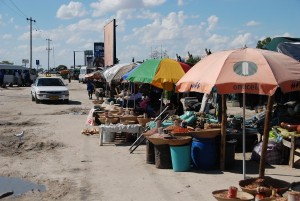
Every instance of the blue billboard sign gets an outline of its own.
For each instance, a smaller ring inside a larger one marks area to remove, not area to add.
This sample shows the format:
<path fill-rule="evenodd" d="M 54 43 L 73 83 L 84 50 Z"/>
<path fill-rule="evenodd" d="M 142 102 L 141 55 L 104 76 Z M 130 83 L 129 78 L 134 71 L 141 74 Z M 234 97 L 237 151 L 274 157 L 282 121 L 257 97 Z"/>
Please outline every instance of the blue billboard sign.
<path fill-rule="evenodd" d="M 104 43 L 102 42 L 95 42 L 94 45 L 94 57 L 104 57 Z"/>

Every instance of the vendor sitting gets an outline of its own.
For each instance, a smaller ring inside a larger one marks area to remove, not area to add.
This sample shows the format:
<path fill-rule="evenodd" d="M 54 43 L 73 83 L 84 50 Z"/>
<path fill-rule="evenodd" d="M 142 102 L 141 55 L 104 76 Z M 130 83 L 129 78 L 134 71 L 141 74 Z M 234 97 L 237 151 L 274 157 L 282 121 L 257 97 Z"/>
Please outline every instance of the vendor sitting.
<path fill-rule="evenodd" d="M 146 114 L 150 117 L 155 117 L 159 114 L 160 106 L 159 95 L 156 94 L 158 93 L 151 92 L 149 96 L 149 97 L 144 98 L 139 104 L 139 106 L 143 113 L 148 113 Z"/>
<path fill-rule="evenodd" d="M 124 97 L 124 100 L 123 107 L 134 107 L 134 101 L 136 105 L 137 104 L 142 100 L 142 95 L 141 93 L 137 91 L 137 92 Z"/>
<path fill-rule="evenodd" d="M 167 109 L 171 110 L 175 110 L 175 115 L 179 115 L 179 116 L 183 114 L 184 113 L 183 104 L 181 102 L 179 96 L 177 99 L 177 94 L 173 94 L 170 99 L 168 104 L 166 105 L 170 108 Z"/>

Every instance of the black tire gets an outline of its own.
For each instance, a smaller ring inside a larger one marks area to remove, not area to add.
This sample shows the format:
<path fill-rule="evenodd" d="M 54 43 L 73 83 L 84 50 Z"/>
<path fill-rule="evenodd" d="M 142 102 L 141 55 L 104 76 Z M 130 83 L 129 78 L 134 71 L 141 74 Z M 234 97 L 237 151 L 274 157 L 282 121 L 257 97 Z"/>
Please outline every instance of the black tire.
<path fill-rule="evenodd" d="M 38 105 L 40 103 L 40 99 L 39 101 L 36 96 L 35 94 L 35 101 Z"/>
<path fill-rule="evenodd" d="M 62 102 L 65 104 L 69 104 L 69 99 L 66 99 Z"/>
<path fill-rule="evenodd" d="M 32 101 L 35 101 L 35 97 L 31 94 Z"/>

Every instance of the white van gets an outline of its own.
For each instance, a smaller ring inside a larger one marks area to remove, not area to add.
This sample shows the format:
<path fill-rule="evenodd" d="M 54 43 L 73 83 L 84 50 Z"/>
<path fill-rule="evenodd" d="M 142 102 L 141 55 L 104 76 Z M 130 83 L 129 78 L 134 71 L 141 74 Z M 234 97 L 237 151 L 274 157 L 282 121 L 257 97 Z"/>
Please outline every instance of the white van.
<path fill-rule="evenodd" d="M 83 66 L 80 68 L 79 79 L 78 79 L 80 84 L 80 82 L 85 83 L 86 81 L 86 77 L 84 76 L 92 72 L 96 71 L 96 67 L 93 67 Z"/>

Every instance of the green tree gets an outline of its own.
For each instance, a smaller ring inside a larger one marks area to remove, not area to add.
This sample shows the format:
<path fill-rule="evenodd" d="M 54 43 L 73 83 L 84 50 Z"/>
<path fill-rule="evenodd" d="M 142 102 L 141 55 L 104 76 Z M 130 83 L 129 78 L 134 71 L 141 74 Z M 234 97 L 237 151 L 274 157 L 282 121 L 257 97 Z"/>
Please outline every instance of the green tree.
<path fill-rule="evenodd" d="M 269 37 L 265 38 L 265 39 L 261 41 L 259 40 L 257 43 L 257 44 L 256 48 L 263 49 L 264 46 L 269 43 L 272 39 Z"/>
<path fill-rule="evenodd" d="M 1 62 L 0 63 L 1 64 L 8 64 L 13 65 L 15 63 L 7 61 L 3 61 Z"/>
<path fill-rule="evenodd" d="M 64 65 L 60 65 L 57 67 L 56 68 L 57 71 L 66 70 L 68 69 L 67 66 Z"/>
<path fill-rule="evenodd" d="M 198 56 L 194 57 L 193 55 L 188 52 L 188 57 L 189 57 L 185 62 L 191 66 L 193 66 L 202 59 Z"/>

